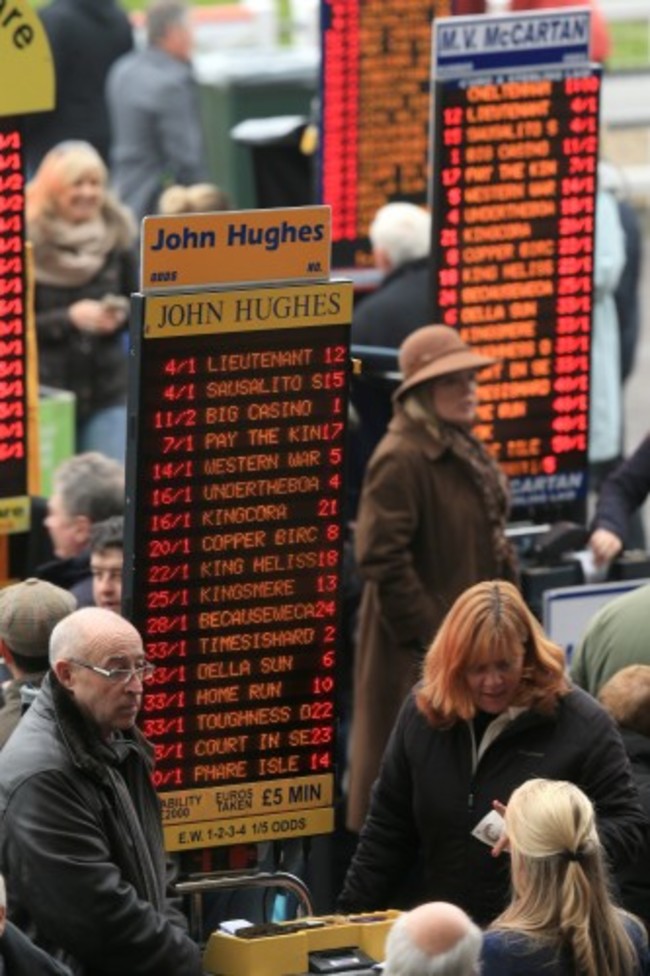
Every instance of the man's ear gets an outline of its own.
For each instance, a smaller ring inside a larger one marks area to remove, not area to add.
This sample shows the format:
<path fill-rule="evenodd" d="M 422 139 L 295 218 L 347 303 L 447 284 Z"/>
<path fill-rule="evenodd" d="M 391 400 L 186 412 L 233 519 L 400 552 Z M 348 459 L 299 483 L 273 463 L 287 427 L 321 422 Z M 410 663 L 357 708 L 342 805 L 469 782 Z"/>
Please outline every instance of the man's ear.
<path fill-rule="evenodd" d="M 6 906 L 0 904 L 0 936 L 3 936 L 6 925 L 6 917 L 7 913 Z"/>
<path fill-rule="evenodd" d="M 67 689 L 72 688 L 72 681 L 73 667 L 70 661 L 63 659 L 58 659 L 52 666 L 53 671 L 60 684 Z"/>
<path fill-rule="evenodd" d="M 74 517 L 74 531 L 75 539 L 80 549 L 84 549 L 88 546 L 92 524 L 91 520 L 85 515 L 78 515 Z"/>

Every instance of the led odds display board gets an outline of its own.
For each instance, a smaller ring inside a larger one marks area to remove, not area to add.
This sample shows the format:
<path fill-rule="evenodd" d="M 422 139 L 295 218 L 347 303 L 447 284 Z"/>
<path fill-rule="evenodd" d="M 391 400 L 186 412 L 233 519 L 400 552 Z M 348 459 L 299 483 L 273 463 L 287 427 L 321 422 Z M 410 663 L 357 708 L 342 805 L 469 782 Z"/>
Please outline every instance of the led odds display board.
<path fill-rule="evenodd" d="M 24 185 L 21 132 L 18 126 L 0 118 L 0 486 L 0 533 L 25 531 L 28 514 L 27 481 L 27 404 L 26 371 L 26 307 L 24 229 Z"/>
<path fill-rule="evenodd" d="M 227 230 L 242 224 L 285 228 L 284 243 L 274 243 L 291 275 L 298 255 L 306 271 L 304 239 L 321 240 L 321 248 L 306 258 L 321 267 L 321 280 L 145 294 L 135 300 L 140 327 L 133 346 L 135 365 L 130 410 L 132 427 L 127 460 L 127 609 L 158 669 L 143 699 L 142 728 L 156 747 L 155 781 L 162 800 L 167 846 L 176 850 L 326 833 L 332 830 L 335 664 L 339 631 L 344 456 L 352 295 L 350 282 L 329 281 L 328 208 L 314 208 L 185 218 L 188 236 L 214 222 L 214 268 L 221 267 L 221 250 L 236 247 L 238 258 L 230 272 L 240 281 L 257 263 L 255 243 L 243 247 Z M 155 218 L 148 231 L 162 232 L 169 243 L 164 268 L 171 275 L 177 268 L 175 241 L 166 218 Z M 143 281 L 151 274 L 147 253 L 143 255 Z M 285 232 L 287 227 L 304 228 L 302 235 Z M 282 276 L 281 257 L 274 270 Z"/>
<path fill-rule="evenodd" d="M 499 359 L 498 365 L 480 375 L 480 432 L 510 477 L 515 510 L 564 505 L 584 498 L 586 490 L 589 384 L 600 78 L 598 69 L 587 62 L 589 11 L 573 10 L 499 18 L 459 18 L 434 24 L 434 63 L 436 71 L 434 106 L 433 250 L 435 319 L 456 327 L 474 348 Z"/>
<path fill-rule="evenodd" d="M 333 266 L 358 269 L 374 267 L 367 232 L 376 209 L 393 200 L 406 200 L 423 205 L 427 198 L 427 161 L 429 141 L 431 54 L 431 19 L 450 14 L 450 0 L 402 0 L 398 3 L 388 3 L 384 0 L 322 0 L 322 65 L 321 200 L 332 207 Z"/>
<path fill-rule="evenodd" d="M 24 197 L 23 146 L 20 116 L 25 113 L 49 109 L 54 105 L 54 87 L 52 61 L 46 36 L 35 13 L 24 0 L 15 0 L 11 3 L 0 5 L 0 534 L 26 531 L 29 519 L 28 476 L 28 402 L 26 353 L 27 343 L 28 297 L 26 286 L 26 261 L 24 235 Z"/>

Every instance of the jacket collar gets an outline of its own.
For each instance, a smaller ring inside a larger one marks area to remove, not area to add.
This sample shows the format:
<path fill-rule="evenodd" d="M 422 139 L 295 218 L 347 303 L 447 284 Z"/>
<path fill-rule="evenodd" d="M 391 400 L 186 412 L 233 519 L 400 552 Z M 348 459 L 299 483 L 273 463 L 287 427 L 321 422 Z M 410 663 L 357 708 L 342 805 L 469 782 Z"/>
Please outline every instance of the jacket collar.
<path fill-rule="evenodd" d="M 400 403 L 395 403 L 394 408 L 394 414 L 388 426 L 389 431 L 399 437 L 408 436 L 415 444 L 425 457 L 433 461 L 438 460 L 448 449 L 435 439 L 433 431 L 424 421 L 411 418 L 404 410 Z"/>
<path fill-rule="evenodd" d="M 387 273 L 381 281 L 381 288 L 411 272 L 430 267 L 430 258 L 426 256 L 421 258 L 405 262 Z"/>
<path fill-rule="evenodd" d="M 153 767 L 153 749 L 138 729 L 134 728 L 119 734 L 111 744 L 103 740 L 96 724 L 77 707 L 73 699 L 57 679 L 53 672 L 49 672 L 44 680 L 39 696 L 43 695 L 43 704 L 52 706 L 56 723 L 69 756 L 74 765 L 95 781 L 102 783 L 108 779 L 107 766 L 117 767 L 131 754 L 135 752 L 141 755 L 150 771 Z"/>
<path fill-rule="evenodd" d="M 477 755 L 479 760 L 487 749 L 518 717 L 526 712 L 526 709 L 521 707 L 510 707 L 493 719 L 487 727 L 479 745 Z"/>

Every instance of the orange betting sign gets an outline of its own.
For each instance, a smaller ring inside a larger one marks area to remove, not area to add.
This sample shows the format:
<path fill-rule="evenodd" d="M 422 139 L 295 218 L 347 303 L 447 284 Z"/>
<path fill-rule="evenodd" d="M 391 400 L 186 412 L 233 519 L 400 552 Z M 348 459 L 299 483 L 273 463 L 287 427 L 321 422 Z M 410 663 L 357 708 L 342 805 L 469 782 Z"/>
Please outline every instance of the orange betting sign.
<path fill-rule="evenodd" d="M 328 277 L 330 265 L 330 219 L 328 206 L 184 215 L 169 217 L 147 217 L 143 220 L 141 287 L 144 293 L 216 285 L 269 281 L 320 280 Z"/>

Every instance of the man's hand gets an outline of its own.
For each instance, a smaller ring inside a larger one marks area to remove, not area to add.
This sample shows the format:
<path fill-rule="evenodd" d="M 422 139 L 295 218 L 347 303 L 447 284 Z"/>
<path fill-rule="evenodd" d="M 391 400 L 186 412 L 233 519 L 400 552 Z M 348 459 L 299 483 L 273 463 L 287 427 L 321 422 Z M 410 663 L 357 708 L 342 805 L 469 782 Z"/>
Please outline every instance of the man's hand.
<path fill-rule="evenodd" d="M 600 528 L 594 531 L 590 537 L 588 544 L 593 553 L 595 564 L 600 565 L 609 562 L 617 556 L 623 550 L 623 542 L 618 535 L 608 529 Z"/>
<path fill-rule="evenodd" d="M 502 834 L 498 842 L 493 847 L 490 854 L 494 857 L 498 857 L 505 850 L 509 850 L 509 839 L 504 826 Z M 504 818 L 506 811 L 506 806 L 498 800 L 494 800 L 492 804 L 493 808 Z"/>

